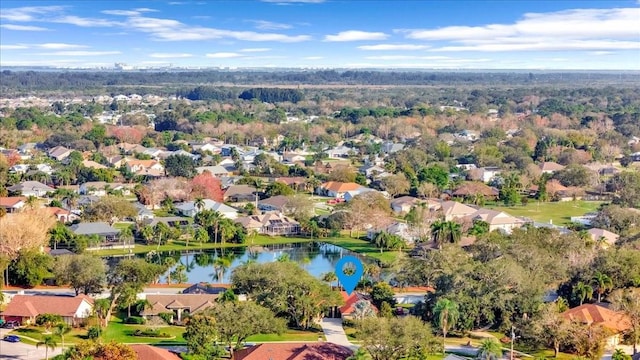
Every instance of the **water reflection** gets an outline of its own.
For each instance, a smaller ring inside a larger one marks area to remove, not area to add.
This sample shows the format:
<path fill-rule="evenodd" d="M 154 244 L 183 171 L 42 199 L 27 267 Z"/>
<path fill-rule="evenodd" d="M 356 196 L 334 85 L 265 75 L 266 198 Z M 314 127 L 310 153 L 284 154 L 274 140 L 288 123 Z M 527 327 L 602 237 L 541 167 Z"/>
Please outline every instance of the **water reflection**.
<path fill-rule="evenodd" d="M 183 252 L 165 252 L 154 254 L 146 254 L 149 260 L 163 264 L 174 262 L 170 270 L 160 279 L 160 283 L 166 283 L 168 274 L 181 264 L 186 268 L 186 275 L 189 283 L 203 282 L 228 283 L 233 269 L 248 262 L 266 263 L 286 259 L 296 262 L 305 270 L 316 277 L 321 278 L 324 273 L 333 272 L 336 263 L 343 255 L 353 255 L 358 257 L 365 263 L 371 263 L 371 259 L 361 257 L 357 254 L 338 246 L 320 242 L 245 247 Z"/>

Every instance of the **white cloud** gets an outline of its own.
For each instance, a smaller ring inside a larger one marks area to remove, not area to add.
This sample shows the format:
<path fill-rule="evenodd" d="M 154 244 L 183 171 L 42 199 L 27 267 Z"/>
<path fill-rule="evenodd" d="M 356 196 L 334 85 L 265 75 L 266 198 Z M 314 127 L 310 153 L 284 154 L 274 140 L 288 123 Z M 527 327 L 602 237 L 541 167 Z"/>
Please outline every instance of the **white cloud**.
<path fill-rule="evenodd" d="M 322 56 L 309 56 L 302 58 L 305 60 L 321 60 L 325 58 Z"/>
<path fill-rule="evenodd" d="M 616 52 L 608 51 L 593 51 L 589 53 L 591 55 L 600 56 L 613 54 Z"/>
<path fill-rule="evenodd" d="M 51 20 L 53 22 L 58 23 L 69 24 L 81 27 L 111 27 L 115 26 L 124 25 L 121 23 L 104 19 L 94 18 L 86 18 L 70 15 L 65 16 Z"/>
<path fill-rule="evenodd" d="M 358 49 L 363 50 L 385 51 L 408 50 L 420 50 L 429 48 L 430 46 L 426 45 L 410 44 L 379 44 L 375 45 L 368 45 L 358 46 Z"/>
<path fill-rule="evenodd" d="M 75 49 L 82 48 L 86 48 L 89 46 L 83 45 L 74 44 L 60 43 L 42 43 L 44 44 L 39 44 L 33 45 L 39 48 L 53 50 Z"/>
<path fill-rule="evenodd" d="M 191 41 L 229 38 L 232 39 L 246 41 L 268 41 L 289 43 L 306 41 L 312 38 L 307 35 L 289 35 L 274 33 L 261 33 L 250 31 L 236 31 L 186 25 L 176 20 L 145 17 L 131 17 L 128 21 L 127 25 L 134 29 L 151 34 L 153 39 L 161 41 Z"/>
<path fill-rule="evenodd" d="M 140 8 L 136 8 L 132 10 L 134 11 L 141 12 L 157 12 L 160 10 L 149 8 L 144 7 Z"/>
<path fill-rule="evenodd" d="M 548 13 L 527 13 L 519 20 L 511 24 L 490 24 L 482 26 L 451 26 L 435 29 L 414 29 L 396 30 L 397 33 L 404 33 L 407 38 L 418 40 L 437 41 L 449 41 L 453 43 L 434 50 L 435 51 L 483 51 L 490 52 L 587 50 L 640 49 L 638 38 L 640 31 L 640 8 L 616 8 L 612 9 L 574 9 Z"/>
<path fill-rule="evenodd" d="M 52 56 L 96 56 L 117 55 L 122 53 L 119 51 L 56 51 L 58 52 L 41 53 L 37 55 Z"/>
<path fill-rule="evenodd" d="M 274 22 L 263 20 L 246 20 L 249 22 L 253 23 L 255 28 L 257 29 L 264 30 L 284 30 L 292 28 L 292 26 L 288 24 Z"/>
<path fill-rule="evenodd" d="M 60 12 L 65 8 L 61 6 L 30 6 L 28 7 L 24 7 L 4 9 L 0 12 L 0 18 L 5 19 L 11 21 L 31 21 L 35 19 L 35 15 L 49 14 L 53 12 Z"/>
<path fill-rule="evenodd" d="M 28 49 L 29 47 L 25 45 L 10 45 L 0 44 L 0 50 L 17 50 Z"/>
<path fill-rule="evenodd" d="M 360 41 L 373 40 L 382 40 L 387 39 L 388 35 L 382 32 L 368 32 L 356 30 L 351 30 L 347 31 L 344 31 L 334 35 L 325 35 L 325 41 L 332 42 Z"/>
<path fill-rule="evenodd" d="M 0 25 L 0 27 L 8 30 L 21 31 L 49 31 L 49 29 L 41 27 L 35 26 L 24 25 L 8 24 L 2 24 L 4 25 Z"/>
<path fill-rule="evenodd" d="M 235 58 L 242 57 L 243 55 L 238 53 L 230 52 L 219 52 L 217 53 L 209 53 L 205 55 L 206 57 L 211 58 L 216 58 L 220 59 L 227 58 Z"/>
<path fill-rule="evenodd" d="M 129 10 L 105 10 L 101 11 L 101 13 L 109 15 L 126 16 L 135 16 L 140 14 L 140 12 L 139 11 Z"/>
<path fill-rule="evenodd" d="M 149 55 L 149 57 L 156 58 L 188 58 L 193 56 L 192 54 L 186 53 L 153 53 Z"/>
<path fill-rule="evenodd" d="M 269 48 L 247 48 L 239 50 L 241 52 L 247 52 L 251 53 L 258 52 L 266 52 L 272 50 Z"/>

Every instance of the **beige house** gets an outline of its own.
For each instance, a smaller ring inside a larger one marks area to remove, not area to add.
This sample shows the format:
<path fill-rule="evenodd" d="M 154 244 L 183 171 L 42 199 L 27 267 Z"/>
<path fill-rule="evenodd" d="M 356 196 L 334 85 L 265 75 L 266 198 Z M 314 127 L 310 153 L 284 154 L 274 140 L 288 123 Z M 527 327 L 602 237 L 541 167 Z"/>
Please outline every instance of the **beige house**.
<path fill-rule="evenodd" d="M 510 215 L 504 212 L 482 208 L 467 216 L 466 218 L 472 222 L 477 221 L 483 221 L 489 224 L 489 231 L 499 230 L 509 234 L 515 229 L 522 227 L 525 223 L 525 221 Z"/>
<path fill-rule="evenodd" d="M 141 312 L 141 316 L 147 319 L 158 316 L 162 313 L 173 313 L 175 321 L 180 323 L 184 315 L 189 314 L 196 314 L 215 305 L 218 294 L 168 294 L 156 295 L 146 294 L 145 299 L 149 302 L 150 306 Z"/>
<path fill-rule="evenodd" d="M 592 228 L 587 231 L 594 242 L 601 243 L 602 248 L 607 248 L 614 245 L 618 240 L 620 236 L 610 231 L 598 228 Z"/>
<path fill-rule="evenodd" d="M 445 201 L 441 203 L 440 210 L 442 211 L 445 221 L 451 221 L 455 219 L 461 219 L 475 213 L 477 209 L 461 203 L 453 201 Z"/>

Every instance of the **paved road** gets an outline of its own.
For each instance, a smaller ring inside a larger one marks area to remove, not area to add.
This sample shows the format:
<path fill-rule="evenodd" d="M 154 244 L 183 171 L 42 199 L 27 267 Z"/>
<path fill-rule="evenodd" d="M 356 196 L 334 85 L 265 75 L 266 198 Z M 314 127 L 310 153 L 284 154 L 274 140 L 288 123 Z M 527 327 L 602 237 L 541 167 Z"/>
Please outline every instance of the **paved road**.
<path fill-rule="evenodd" d="M 38 348 L 32 345 L 20 342 L 21 343 L 11 343 L 1 340 L 0 341 L 0 359 L 7 360 L 40 360 L 45 359 L 45 349 L 42 347 Z M 49 350 L 49 357 L 57 355 L 61 353 L 61 349 L 59 347 L 54 350 Z M 6 329 L 0 329 L 0 337 L 4 337 L 10 330 Z"/>

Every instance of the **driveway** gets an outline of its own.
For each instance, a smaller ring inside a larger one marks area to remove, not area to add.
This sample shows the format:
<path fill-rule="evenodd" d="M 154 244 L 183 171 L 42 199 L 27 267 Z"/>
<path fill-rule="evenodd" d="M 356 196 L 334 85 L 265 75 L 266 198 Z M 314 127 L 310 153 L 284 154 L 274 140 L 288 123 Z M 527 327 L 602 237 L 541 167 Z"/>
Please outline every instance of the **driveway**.
<path fill-rule="evenodd" d="M 358 346 L 351 343 L 349 341 L 342 325 L 342 319 L 338 318 L 323 318 L 320 323 L 327 342 L 333 343 L 347 347 L 354 351 L 357 351 Z"/>
<path fill-rule="evenodd" d="M 45 359 L 45 351 L 44 347 L 36 348 L 35 346 L 20 342 L 18 343 L 10 343 L 0 339 L 0 359 L 13 360 L 11 359 L 28 360 L 40 360 Z M 59 347 L 54 350 L 49 350 L 49 356 L 50 358 L 61 353 L 60 347 Z M 7 329 L 0 329 L 0 338 L 2 338 L 12 330 Z"/>

